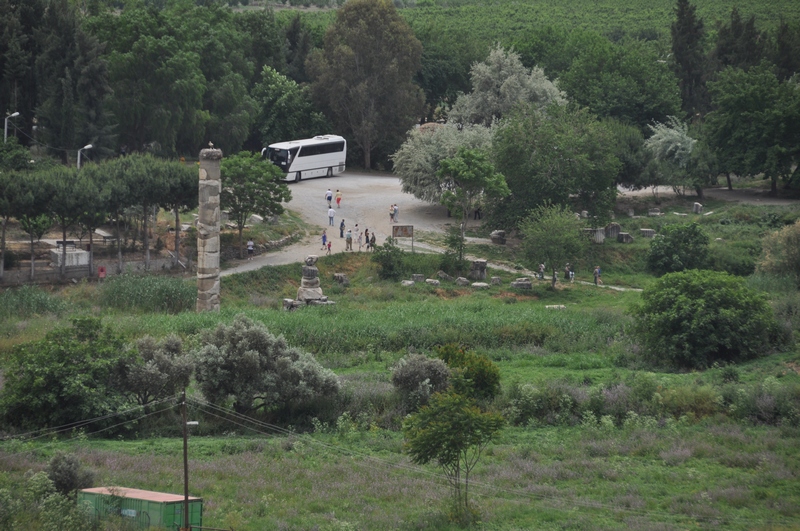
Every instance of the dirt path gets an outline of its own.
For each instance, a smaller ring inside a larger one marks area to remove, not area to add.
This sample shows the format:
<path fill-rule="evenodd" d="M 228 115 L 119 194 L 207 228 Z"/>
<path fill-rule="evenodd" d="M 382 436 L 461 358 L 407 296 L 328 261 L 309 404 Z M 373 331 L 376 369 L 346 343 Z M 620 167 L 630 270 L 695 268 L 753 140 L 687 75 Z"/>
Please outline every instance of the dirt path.
<path fill-rule="evenodd" d="M 357 223 L 360 231 L 367 229 L 376 234 L 377 243 L 382 244 L 392 231 L 388 213 L 389 204 L 399 205 L 398 225 L 413 225 L 415 231 L 429 231 L 442 232 L 456 221 L 452 218 L 448 218 L 446 208 L 421 201 L 408 194 L 402 193 L 399 179 L 389 174 L 379 174 L 347 172 L 334 178 L 320 178 L 290 184 L 293 199 L 285 206 L 296 212 L 313 227 L 309 233 L 299 241 L 280 250 L 258 256 L 251 261 L 242 262 L 222 272 L 222 276 L 258 269 L 266 265 L 279 265 L 302 262 L 310 254 L 323 255 L 320 236 L 324 228 L 332 241 L 332 253 L 346 252 L 344 238 L 339 237 L 339 224 L 344 217 L 347 228 L 353 228 Z M 737 189 L 730 191 L 725 188 L 713 188 L 704 190 L 707 196 L 715 199 L 759 205 L 798 205 L 800 201 L 769 197 L 765 191 L 750 189 Z M 328 225 L 328 205 L 324 198 L 328 187 L 335 193 L 338 188 L 343 194 L 341 207 L 337 209 L 333 227 Z M 620 190 L 620 197 L 650 195 L 651 189 L 636 191 Z M 675 194 L 670 187 L 661 187 L 659 193 L 662 197 Z M 415 247 L 426 248 L 432 252 L 442 252 L 432 246 L 415 243 Z M 520 271 L 521 276 L 534 273 Z M 401 240 L 401 246 L 406 247 L 408 243 Z"/>

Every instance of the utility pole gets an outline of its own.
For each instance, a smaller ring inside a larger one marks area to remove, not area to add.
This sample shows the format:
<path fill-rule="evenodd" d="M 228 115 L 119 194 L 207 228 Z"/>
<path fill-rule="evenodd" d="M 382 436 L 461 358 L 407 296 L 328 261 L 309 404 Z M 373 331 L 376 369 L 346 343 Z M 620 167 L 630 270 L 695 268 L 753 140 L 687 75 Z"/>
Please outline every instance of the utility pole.
<path fill-rule="evenodd" d="M 186 404 L 186 392 L 184 387 L 182 398 L 182 410 L 183 432 L 183 451 L 184 473 L 184 512 L 183 525 L 180 531 L 191 531 L 191 527 L 189 521 L 189 508 L 188 465 L 188 426 Z"/>

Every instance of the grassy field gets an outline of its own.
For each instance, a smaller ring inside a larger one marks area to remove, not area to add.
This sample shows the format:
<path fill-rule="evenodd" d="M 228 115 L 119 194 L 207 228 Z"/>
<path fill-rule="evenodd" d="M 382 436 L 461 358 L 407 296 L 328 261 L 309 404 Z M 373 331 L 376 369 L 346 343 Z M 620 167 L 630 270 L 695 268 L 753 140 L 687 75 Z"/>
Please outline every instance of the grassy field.
<path fill-rule="evenodd" d="M 491 269 L 504 283 L 479 292 L 449 284 L 406 287 L 382 280 L 366 254 L 339 255 L 319 260 L 322 289 L 337 305 L 282 312 L 281 298 L 295 296 L 301 275 L 300 265 L 271 267 L 222 279 L 222 311 L 215 315 L 153 308 L 163 293 L 193 289 L 191 282 L 168 278 L 177 285 L 143 284 L 134 277 L 123 287 L 85 283 L 56 289 L 26 288 L 0 292 L 0 363 L 13 345 L 38 338 L 75 315 L 97 315 L 128 339 L 177 333 L 189 349 L 198 344 L 197 334 L 244 313 L 308 352 L 341 377 L 343 392 L 289 425 L 266 416 L 248 419 L 203 402 L 197 390 L 190 388 L 190 417 L 200 421 L 190 440 L 191 493 L 205 498 L 205 525 L 243 530 L 457 529 L 447 518 L 450 491 L 438 468 L 411 465 L 398 429 L 404 414 L 390 382 L 391 366 L 410 352 L 428 353 L 437 345 L 455 341 L 491 358 L 501 371 L 502 392 L 489 406 L 504 413 L 510 422 L 474 471 L 472 493 L 482 518 L 478 529 L 800 529 L 800 410 L 800 352 L 795 345 L 737 366 L 716 366 L 705 371 L 677 372 L 644 364 L 629 333 L 630 309 L 640 292 L 603 289 L 578 283 L 549 288 L 549 282 L 535 282 L 532 291 L 512 290 L 507 284 L 520 274 Z M 165 402 L 161 411 L 139 419 L 136 412 L 119 418 L 123 425 L 99 434 L 91 425 L 78 432 L 28 434 L 0 442 L 0 486 L 23 498 L 26 472 L 42 470 L 56 450 L 73 452 L 96 476 L 96 485 L 115 485 L 182 493 L 180 422 L 175 402 Z M 798 208 L 709 205 L 716 215 L 696 218 L 721 247 L 760 250 L 759 240 L 765 232 L 798 218 Z M 648 244 L 639 238 L 633 246 L 607 242 L 588 260 L 602 262 L 607 282 L 645 288 L 653 277 L 641 269 Z M 797 331 L 800 325 L 797 287 L 789 280 L 754 274 L 747 284 L 768 294 L 778 315 Z M 619 214 L 616 221 L 631 232 L 676 221 L 686 205 L 678 200 L 663 206 L 667 216 L 633 219 Z M 412 270 L 432 277 L 438 269 L 438 256 L 417 254 Z M 513 265 L 518 260 L 508 248 L 493 257 Z M 340 286 L 332 278 L 338 272 L 348 273 L 350 286 Z M 752 255 L 723 249 L 739 260 Z M 546 305 L 565 305 L 565 310 L 546 309 Z"/>

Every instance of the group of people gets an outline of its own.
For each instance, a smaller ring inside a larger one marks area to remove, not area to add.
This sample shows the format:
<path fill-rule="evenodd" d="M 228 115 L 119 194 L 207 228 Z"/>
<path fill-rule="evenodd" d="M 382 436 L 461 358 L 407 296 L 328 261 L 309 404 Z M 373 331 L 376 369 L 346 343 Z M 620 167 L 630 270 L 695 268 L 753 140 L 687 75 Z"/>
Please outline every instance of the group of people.
<path fill-rule="evenodd" d="M 566 263 L 564 270 L 564 281 L 568 280 L 572 283 L 574 283 L 575 277 L 574 266 L 570 263 Z M 601 277 L 602 273 L 600 266 L 596 266 L 593 271 L 594 281 L 595 285 L 604 285 Z M 537 275 L 539 280 L 544 280 L 545 268 L 544 264 L 540 262 L 538 269 L 538 273 Z"/>
<path fill-rule="evenodd" d="M 392 204 L 389 208 L 390 223 L 397 223 L 398 221 L 398 216 L 399 208 L 397 204 Z"/>
<path fill-rule="evenodd" d="M 359 253 L 366 245 L 366 251 L 373 251 L 376 244 L 376 237 L 374 232 L 370 233 L 369 229 L 365 229 L 363 232 L 359 230 L 358 224 L 352 229 L 346 227 L 345 221 L 343 218 L 339 226 L 340 235 L 345 241 L 345 251 L 354 251 L 354 239 L 358 245 Z M 322 243 L 322 250 L 326 250 L 326 255 L 331 255 L 332 243 L 327 234 L 327 229 L 324 229 L 321 237 Z"/>

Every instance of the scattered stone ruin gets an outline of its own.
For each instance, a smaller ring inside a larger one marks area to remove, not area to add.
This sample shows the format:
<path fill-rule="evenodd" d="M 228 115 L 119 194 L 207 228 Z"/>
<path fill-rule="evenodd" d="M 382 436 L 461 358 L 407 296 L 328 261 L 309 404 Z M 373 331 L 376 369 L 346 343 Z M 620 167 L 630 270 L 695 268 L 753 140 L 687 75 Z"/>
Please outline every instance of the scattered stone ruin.
<path fill-rule="evenodd" d="M 199 156 L 199 204 L 197 226 L 197 245 L 198 251 L 197 274 L 197 290 L 196 311 L 220 311 L 220 197 L 221 187 L 220 164 L 222 157 L 222 151 L 218 149 L 202 149 Z"/>
<path fill-rule="evenodd" d="M 334 302 L 328 300 L 327 296 L 324 296 L 320 286 L 319 271 L 316 265 L 318 259 L 318 255 L 308 255 L 302 268 L 302 277 L 296 300 L 288 299 L 284 299 L 283 304 L 284 309 L 291 310 L 307 305 L 317 305 L 334 304 Z M 340 275 L 337 279 L 336 275 L 335 280 L 341 284 L 349 284 L 349 281 L 345 275 Z"/>
<path fill-rule="evenodd" d="M 487 261 L 480 259 L 472 262 L 471 268 L 468 277 L 474 280 L 486 280 L 486 275 Z"/>

